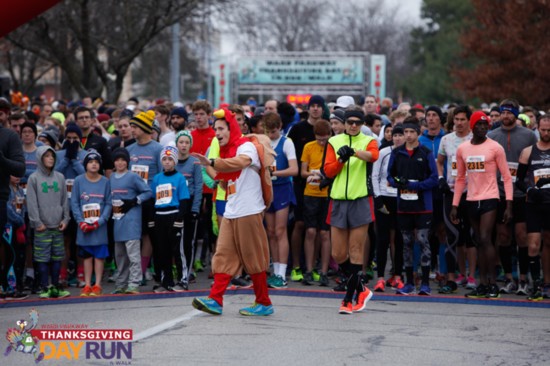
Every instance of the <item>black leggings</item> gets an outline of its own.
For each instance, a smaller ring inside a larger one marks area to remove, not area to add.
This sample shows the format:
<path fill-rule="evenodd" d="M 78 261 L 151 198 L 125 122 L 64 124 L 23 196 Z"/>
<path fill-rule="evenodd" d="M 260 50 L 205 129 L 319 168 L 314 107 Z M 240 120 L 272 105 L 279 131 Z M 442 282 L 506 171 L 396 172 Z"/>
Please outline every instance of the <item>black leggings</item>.
<path fill-rule="evenodd" d="M 377 210 L 375 211 L 376 219 L 376 228 L 377 265 L 378 278 L 382 278 L 384 277 L 387 260 L 387 253 L 390 241 L 390 230 L 394 230 L 395 234 L 393 260 L 394 275 L 401 276 L 403 269 L 403 239 L 400 230 L 398 230 L 396 208 L 397 210 L 396 198 L 383 196 L 384 203 L 390 214 L 384 214 Z"/>

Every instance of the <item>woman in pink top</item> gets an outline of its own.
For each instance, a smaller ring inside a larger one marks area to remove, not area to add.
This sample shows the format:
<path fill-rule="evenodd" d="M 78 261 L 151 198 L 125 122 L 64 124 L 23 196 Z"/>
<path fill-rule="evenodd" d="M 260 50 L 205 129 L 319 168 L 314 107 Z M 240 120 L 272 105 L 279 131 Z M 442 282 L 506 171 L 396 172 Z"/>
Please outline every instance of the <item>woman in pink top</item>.
<path fill-rule="evenodd" d="M 486 137 L 489 127 L 489 119 L 484 112 L 478 111 L 471 115 L 470 124 L 473 134 L 471 141 L 465 142 L 459 146 L 456 153 L 457 167 L 457 175 L 452 207 L 450 217 L 454 224 L 458 224 L 457 209 L 462 194 L 466 186 L 466 172 L 468 176 L 468 187 L 467 198 L 471 225 L 474 231 L 474 239 L 478 246 L 480 286 L 464 296 L 472 298 L 495 298 L 500 297 L 495 275 L 496 253 L 492 240 L 492 232 L 496 222 L 499 193 L 497 181 L 497 167 L 505 184 L 504 185 L 507 205 L 503 220 L 505 224 L 511 219 L 513 195 L 512 178 L 509 171 L 504 150 L 501 145 Z"/>

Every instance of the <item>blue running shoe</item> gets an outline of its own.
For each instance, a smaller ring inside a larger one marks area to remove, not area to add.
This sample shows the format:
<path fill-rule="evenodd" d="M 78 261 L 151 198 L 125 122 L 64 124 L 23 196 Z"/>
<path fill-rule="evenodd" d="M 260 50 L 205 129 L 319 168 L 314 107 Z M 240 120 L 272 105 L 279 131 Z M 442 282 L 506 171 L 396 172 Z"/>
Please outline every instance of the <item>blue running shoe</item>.
<path fill-rule="evenodd" d="M 419 293 L 417 294 L 427 296 L 431 295 L 431 290 L 429 286 L 430 285 L 424 284 L 423 283 L 420 287 Z"/>
<path fill-rule="evenodd" d="M 193 303 L 192 301 L 192 306 L 198 310 L 214 315 L 221 315 L 223 310 L 221 306 L 213 299 L 208 297 L 203 297 L 199 298 L 194 298 Z"/>
<path fill-rule="evenodd" d="M 256 303 L 253 303 L 251 306 L 240 309 L 239 312 L 241 315 L 248 316 L 266 316 L 270 315 L 274 313 L 274 310 L 272 305 L 264 305 Z"/>
<path fill-rule="evenodd" d="M 396 294 L 405 295 L 409 295 L 414 294 L 416 293 L 416 289 L 414 285 L 412 284 L 406 284 L 403 288 L 396 290 Z"/>

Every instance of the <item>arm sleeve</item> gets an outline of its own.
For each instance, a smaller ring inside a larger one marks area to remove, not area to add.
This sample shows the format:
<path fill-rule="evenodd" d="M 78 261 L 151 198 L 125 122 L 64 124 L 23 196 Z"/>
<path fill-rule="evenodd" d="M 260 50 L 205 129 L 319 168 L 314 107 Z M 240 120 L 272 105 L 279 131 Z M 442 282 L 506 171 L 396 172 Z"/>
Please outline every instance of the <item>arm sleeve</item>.
<path fill-rule="evenodd" d="M 372 178 L 374 196 L 377 197 L 381 195 L 380 184 L 381 169 L 383 168 L 383 162 L 387 155 L 386 153 L 379 155 L 379 159 L 376 160 L 373 165 Z"/>
<path fill-rule="evenodd" d="M 397 186 L 394 179 L 395 169 L 394 170 L 395 161 L 396 151 L 394 148 L 390 154 L 388 166 L 387 171 L 387 180 L 390 185 L 395 188 L 397 188 Z"/>
<path fill-rule="evenodd" d="M 202 200 L 202 193 L 203 181 L 202 168 L 199 164 L 195 164 L 193 168 L 194 181 L 194 185 L 193 189 L 194 191 L 193 196 L 192 211 L 198 213 L 200 212 L 200 204 Z"/>
<path fill-rule="evenodd" d="M 366 151 L 370 152 L 372 156 L 372 158 L 371 162 L 373 162 L 377 161 L 379 157 L 379 153 L 378 144 L 375 138 L 367 145 Z"/>
<path fill-rule="evenodd" d="M 215 180 L 211 178 L 208 174 L 206 170 L 206 168 L 201 168 L 201 173 L 202 179 L 205 185 L 209 188 L 214 188 L 215 182 Z"/>
<path fill-rule="evenodd" d="M 62 151 L 58 151 L 56 154 L 56 158 L 55 171 L 59 172 L 64 175 L 65 175 L 66 170 L 69 165 L 69 163 L 68 159 L 65 159 L 65 154 L 63 149 Z M 77 173 L 80 174 L 82 173 Z"/>
<path fill-rule="evenodd" d="M 137 187 L 137 191 L 139 192 L 138 196 L 139 202 L 143 202 L 148 200 L 152 197 L 152 193 L 151 189 L 137 174 L 133 173 L 132 172 L 132 176 Z"/>
<path fill-rule="evenodd" d="M 178 182 L 178 200 L 189 200 L 190 196 L 186 178 L 183 175 L 179 174 L 180 178 Z"/>
<path fill-rule="evenodd" d="M 60 183 L 62 187 L 62 192 L 63 212 L 63 218 L 62 222 L 65 224 L 68 224 L 70 220 L 70 213 L 68 196 L 65 179 L 60 173 Z"/>
<path fill-rule="evenodd" d="M 460 202 L 463 192 L 466 186 L 466 167 L 464 161 L 462 157 L 462 150 L 459 146 L 456 153 L 457 169 L 457 177 L 455 181 L 453 201 L 452 204 L 454 206 L 458 206 Z"/>
<path fill-rule="evenodd" d="M 326 151 L 324 166 L 324 171 L 325 175 L 329 178 L 333 178 L 343 169 L 344 163 L 339 162 L 335 153 L 334 149 L 331 144 L 327 144 Z"/>
<path fill-rule="evenodd" d="M 506 156 L 503 148 L 499 144 L 499 148 L 496 151 L 496 160 L 498 168 L 504 183 L 505 196 L 507 201 L 513 201 L 513 186 L 512 179 L 510 171 L 508 167 Z"/>
<path fill-rule="evenodd" d="M 252 164 L 252 159 L 247 155 L 240 155 L 232 158 L 222 159 L 215 159 L 215 170 L 221 172 L 235 172 L 244 169 Z"/>
<path fill-rule="evenodd" d="M 23 151 L 21 142 L 17 136 L 18 135 L 13 134 L 7 141 L 8 148 L 4 151 L 8 151 L 8 154 L 1 157 L 0 160 L 0 168 L 5 172 L 10 175 L 20 178 L 24 176 L 26 167 L 25 166 L 25 159 Z"/>
<path fill-rule="evenodd" d="M 40 220 L 39 213 L 37 191 L 37 183 L 36 178 L 32 173 L 28 180 L 27 191 L 27 197 L 26 199 L 29 218 L 29 221 L 32 228 L 36 228 L 42 225 L 42 221 Z"/>
<path fill-rule="evenodd" d="M 74 183 L 71 198 L 71 210 L 73 214 L 75 221 L 78 225 L 79 223 L 84 221 L 83 218 L 82 214 L 79 199 L 80 201 L 80 179 L 76 178 Z"/>
<path fill-rule="evenodd" d="M 516 183 L 516 187 L 521 191 L 524 193 L 526 193 L 528 187 L 525 181 L 528 169 L 528 165 L 526 164 L 519 163 L 518 167 Z"/>
<path fill-rule="evenodd" d="M 433 154 L 431 151 L 429 151 L 426 158 L 428 163 L 428 168 L 429 176 L 425 179 L 419 182 L 409 182 L 408 186 L 413 190 L 425 191 L 430 190 L 436 187 L 438 183 L 437 169 Z"/>
<path fill-rule="evenodd" d="M 71 166 L 75 171 L 77 175 L 80 175 L 85 173 L 85 169 L 82 163 L 76 159 L 75 159 L 70 162 Z"/>
<path fill-rule="evenodd" d="M 296 151 L 293 143 L 290 139 L 286 139 L 283 146 L 283 151 L 286 156 L 288 160 L 296 160 L 297 158 Z"/>
<path fill-rule="evenodd" d="M 104 196 L 104 208 L 100 218 L 99 218 L 98 222 L 100 226 L 106 224 L 109 219 L 111 215 L 112 207 L 111 195 L 110 182 L 107 180 L 105 187 Z"/>

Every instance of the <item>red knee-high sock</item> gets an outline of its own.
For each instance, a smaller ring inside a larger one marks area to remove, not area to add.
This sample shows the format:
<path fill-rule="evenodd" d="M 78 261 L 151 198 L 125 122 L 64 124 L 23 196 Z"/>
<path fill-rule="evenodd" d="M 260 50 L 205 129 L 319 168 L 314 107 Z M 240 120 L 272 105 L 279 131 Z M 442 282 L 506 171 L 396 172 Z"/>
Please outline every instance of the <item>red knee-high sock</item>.
<path fill-rule="evenodd" d="M 223 306 L 223 296 L 231 280 L 232 276 L 228 274 L 220 273 L 216 273 L 214 276 L 214 282 L 211 289 L 209 297 L 215 300 L 221 306 Z"/>
<path fill-rule="evenodd" d="M 261 273 L 252 274 L 250 275 L 253 282 L 253 286 L 256 298 L 255 302 L 259 304 L 266 305 L 266 306 L 271 305 L 271 302 L 268 294 L 267 277 L 266 272 L 259 272 Z"/>

